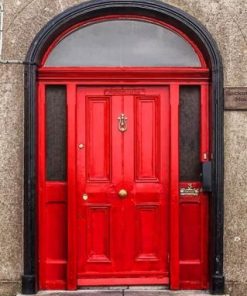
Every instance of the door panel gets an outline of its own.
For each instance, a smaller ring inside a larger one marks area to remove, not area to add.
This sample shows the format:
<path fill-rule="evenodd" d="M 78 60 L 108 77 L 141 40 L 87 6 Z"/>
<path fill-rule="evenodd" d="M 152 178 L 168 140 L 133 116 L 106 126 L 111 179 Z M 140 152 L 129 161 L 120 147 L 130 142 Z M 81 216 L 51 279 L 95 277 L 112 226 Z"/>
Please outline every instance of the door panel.
<path fill-rule="evenodd" d="M 86 115 L 87 137 L 86 141 L 87 145 L 87 155 L 86 162 L 87 182 L 97 183 L 100 182 L 110 182 L 110 164 L 111 160 L 110 147 L 111 143 L 110 132 L 110 106 L 109 97 L 88 97 L 86 101 L 86 108 L 87 112 Z"/>
<path fill-rule="evenodd" d="M 78 149 L 77 158 L 78 208 L 78 284 L 83 286 L 83 278 L 87 284 L 89 279 L 99 283 L 99 278 L 116 278 L 116 284 L 122 284 L 133 283 L 134 278 L 140 278 L 136 282 L 145 283 L 145 279 L 141 280 L 141 277 L 149 278 L 146 283 L 167 283 L 168 275 L 168 199 L 169 177 L 169 91 L 168 87 L 145 88 L 142 95 L 135 92 L 135 88 L 107 89 L 78 87 L 77 94 L 77 147 L 83 143 L 83 149 Z M 126 131 L 119 131 L 119 119 L 122 113 L 126 116 L 125 125 Z M 121 189 L 127 190 L 127 196 L 122 198 L 118 194 Z"/>
<path fill-rule="evenodd" d="M 160 124 L 159 117 L 160 110 L 159 97 L 151 96 L 143 96 L 141 97 L 137 97 L 135 101 L 136 105 L 136 109 L 135 112 L 136 116 L 135 133 L 135 145 L 136 149 L 135 170 L 136 174 L 135 178 L 137 182 L 149 181 L 159 181 L 160 165 L 160 155 L 159 151 L 160 147 L 160 139 L 159 128 Z"/>
<path fill-rule="evenodd" d="M 103 91 L 86 90 L 85 88 L 78 88 L 77 95 L 77 148 L 81 143 L 84 149 L 78 149 L 77 160 L 78 205 L 79 206 L 78 227 L 78 268 L 79 278 L 84 277 L 89 273 L 102 271 L 107 272 L 114 272 L 119 257 L 113 252 L 118 249 L 119 241 L 119 236 L 115 226 L 119 219 L 118 210 L 121 205 L 118 199 L 114 198 L 113 181 L 116 182 L 112 164 L 112 158 L 115 157 L 117 151 L 112 147 L 111 118 L 111 112 L 114 112 L 115 106 L 110 97 L 103 95 Z M 88 199 L 83 199 L 83 194 L 87 194 Z M 115 140 L 121 140 L 117 133 L 118 139 Z M 117 172 L 119 166 L 116 164 Z"/>
<path fill-rule="evenodd" d="M 124 166 L 126 179 L 131 181 L 132 185 L 130 195 L 125 201 L 126 213 L 126 229 L 125 233 L 127 245 L 125 247 L 127 251 L 125 255 L 126 261 L 127 269 L 150 274 L 154 270 L 158 276 L 168 276 L 168 207 L 169 181 L 169 109 L 169 87 L 161 88 L 148 88 L 145 95 L 141 95 L 133 96 L 133 99 L 126 102 L 127 110 L 133 110 L 130 114 L 130 118 L 129 127 L 133 132 L 129 134 L 130 139 L 126 142 L 126 149 L 133 152 L 128 154 L 134 156 L 130 161 L 126 161 Z"/>

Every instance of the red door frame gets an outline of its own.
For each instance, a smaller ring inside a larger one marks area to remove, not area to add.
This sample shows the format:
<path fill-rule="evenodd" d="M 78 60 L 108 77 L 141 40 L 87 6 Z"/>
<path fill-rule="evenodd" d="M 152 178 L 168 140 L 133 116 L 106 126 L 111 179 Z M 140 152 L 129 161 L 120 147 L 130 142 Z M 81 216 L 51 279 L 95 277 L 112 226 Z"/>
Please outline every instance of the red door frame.
<path fill-rule="evenodd" d="M 44 158 L 45 152 L 45 85 L 67 85 L 68 145 L 68 182 L 67 186 L 68 202 L 68 209 L 67 213 L 68 225 L 68 251 L 67 274 L 67 282 L 66 286 L 61 282 L 50 283 L 50 287 L 73 290 L 77 288 L 76 273 L 76 241 L 77 235 L 76 214 L 77 203 L 75 185 L 76 141 L 76 136 L 73 131 L 75 126 L 75 114 L 76 85 L 105 85 L 138 86 L 142 85 L 146 86 L 150 85 L 154 86 L 170 85 L 171 96 L 174 99 L 170 102 L 171 142 L 173 149 L 171 149 L 170 191 L 172 198 L 170 204 L 170 289 L 177 289 L 181 288 L 179 280 L 179 131 L 179 110 L 178 106 L 179 102 L 179 85 L 197 85 L 201 86 L 201 154 L 201 161 L 206 161 L 209 157 L 209 108 L 208 106 L 209 70 L 206 68 L 124 68 L 47 68 L 43 67 L 39 69 L 38 90 L 38 144 L 38 178 L 39 212 L 38 218 L 39 240 L 38 247 L 39 259 L 40 287 L 45 287 L 45 273 L 44 250 L 43 245 L 46 240 L 45 231 L 43 227 L 43 215 L 45 180 L 45 162 Z"/>

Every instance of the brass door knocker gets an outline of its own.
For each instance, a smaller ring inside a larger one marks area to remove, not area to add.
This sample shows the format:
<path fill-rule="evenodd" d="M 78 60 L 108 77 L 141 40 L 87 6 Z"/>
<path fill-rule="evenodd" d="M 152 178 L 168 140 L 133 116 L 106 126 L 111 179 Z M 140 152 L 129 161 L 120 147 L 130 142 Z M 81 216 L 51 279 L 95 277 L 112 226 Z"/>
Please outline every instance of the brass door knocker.
<path fill-rule="evenodd" d="M 119 124 L 118 128 L 120 132 L 125 132 L 127 129 L 127 122 L 128 118 L 125 116 L 126 115 L 122 113 L 118 118 Z"/>

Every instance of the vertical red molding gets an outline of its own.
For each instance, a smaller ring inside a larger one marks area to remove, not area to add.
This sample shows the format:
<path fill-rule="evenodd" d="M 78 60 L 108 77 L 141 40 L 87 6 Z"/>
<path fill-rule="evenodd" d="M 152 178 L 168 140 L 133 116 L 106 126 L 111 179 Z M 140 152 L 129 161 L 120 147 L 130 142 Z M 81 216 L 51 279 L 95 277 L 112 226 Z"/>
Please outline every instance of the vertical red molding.
<path fill-rule="evenodd" d="M 210 160 L 209 141 L 209 102 L 208 95 L 209 97 L 209 92 L 208 88 L 209 88 L 208 84 L 202 84 L 201 87 L 201 161 L 204 162 Z"/>
<path fill-rule="evenodd" d="M 76 187 L 76 138 L 75 129 L 76 119 L 75 115 L 76 97 L 76 85 L 71 83 L 67 84 L 67 116 L 68 120 L 67 137 L 67 168 L 68 188 L 67 195 L 68 217 L 68 254 L 67 277 L 67 290 L 75 290 L 77 286 L 76 275 L 77 261 L 77 231 L 76 233 L 77 225 L 77 210 Z"/>
<path fill-rule="evenodd" d="M 208 256 L 208 252 L 209 232 L 208 234 L 209 228 L 209 209 L 208 194 L 206 194 L 202 193 L 200 197 L 201 201 L 201 207 L 200 205 L 201 211 L 201 262 L 201 283 L 200 285 L 201 289 L 208 289 L 209 287 L 209 271 Z"/>
<path fill-rule="evenodd" d="M 205 194 L 201 194 L 201 250 L 202 278 L 201 287 L 207 290 L 208 286 L 209 278 L 208 255 L 208 242 L 209 236 L 208 232 L 209 228 L 209 194 L 203 193 Z M 202 84 L 201 87 L 201 161 L 204 162 L 211 160 L 209 144 L 210 140 L 209 111 L 209 84 Z"/>
<path fill-rule="evenodd" d="M 38 165 L 37 169 L 38 173 L 38 182 L 37 186 L 38 192 L 38 213 L 39 211 L 38 219 L 39 217 L 38 224 L 39 240 L 38 244 L 39 248 L 38 252 L 39 280 L 39 289 L 46 289 L 45 278 L 46 280 L 45 261 L 46 252 L 45 248 L 46 244 L 45 223 L 46 219 L 45 218 L 45 205 L 46 201 L 45 200 L 46 196 L 45 191 L 45 156 L 44 158 L 45 152 L 45 85 L 39 82 L 38 87 L 38 98 L 37 102 L 38 114 L 39 114 L 38 119 L 38 129 L 39 131 L 38 136 L 37 155 Z"/>
<path fill-rule="evenodd" d="M 176 290 L 174 289 L 179 289 L 179 84 L 172 84 L 170 87 L 170 100 L 171 112 L 170 110 L 171 118 L 171 147 L 170 151 L 171 155 L 170 178 L 170 237 L 171 241 L 170 246 L 170 288 Z"/>

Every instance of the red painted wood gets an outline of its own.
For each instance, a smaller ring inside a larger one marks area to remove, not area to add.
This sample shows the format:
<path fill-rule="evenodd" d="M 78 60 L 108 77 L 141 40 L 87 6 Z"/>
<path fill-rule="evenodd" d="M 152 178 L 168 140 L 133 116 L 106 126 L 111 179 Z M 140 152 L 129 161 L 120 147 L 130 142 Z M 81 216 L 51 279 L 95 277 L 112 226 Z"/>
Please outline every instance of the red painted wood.
<path fill-rule="evenodd" d="M 208 246 L 208 227 L 209 223 L 208 218 L 208 194 L 201 192 L 198 196 L 180 196 L 180 240 L 179 244 L 180 250 L 180 288 L 185 289 L 208 289 L 209 285 Z M 210 141 L 209 126 L 209 98 L 208 85 L 201 85 L 201 124 L 200 131 L 201 129 L 200 140 L 200 161 L 202 162 L 210 160 L 209 139 Z M 186 188 L 190 185 L 195 188 L 202 189 L 202 184 L 193 180 L 189 182 L 181 182 L 180 187 Z"/>
<path fill-rule="evenodd" d="M 170 159 L 171 163 L 170 192 L 170 261 L 170 289 L 178 289 L 179 287 L 180 274 L 179 265 L 179 237 L 180 239 L 179 230 L 179 180 L 179 123 L 179 113 L 178 109 L 179 105 L 179 84 L 172 84 L 170 87 L 170 105 L 171 121 L 170 125 L 171 133 L 171 154 Z"/>
<path fill-rule="evenodd" d="M 208 283 L 208 197 L 204 192 L 197 197 L 179 198 L 179 186 L 188 184 L 179 184 L 178 117 L 179 85 L 201 85 L 201 161 L 210 160 L 209 140 L 209 84 L 210 74 L 203 56 L 195 42 L 180 30 L 163 22 L 141 16 L 113 15 L 82 22 L 70 28 L 57 37 L 44 55 L 38 75 L 38 143 L 37 147 L 38 177 L 38 249 L 39 289 L 75 289 L 77 285 L 128 284 L 170 284 L 171 289 L 207 289 Z M 79 67 L 55 68 L 43 66 L 50 52 L 64 36 L 84 25 L 99 21 L 118 18 L 141 19 L 156 23 L 178 33 L 191 44 L 201 61 L 202 68 L 124 67 Z M 45 182 L 45 88 L 47 84 L 67 84 L 68 130 L 68 182 Z M 141 89 L 139 94 L 107 94 L 103 91 L 113 85 L 119 89 L 124 85 L 129 88 L 145 89 L 145 95 Z M 120 109 L 128 113 L 128 133 L 123 135 L 115 128 Z M 126 200 L 120 200 L 117 196 L 117 191 L 124 186 L 131 193 Z M 93 200 L 83 201 L 81 195 L 86 192 L 93 196 Z M 78 143 L 86 143 L 85 149 L 78 150 Z M 86 154 L 89 144 L 92 154 Z M 81 102 L 88 95 L 86 105 Z M 168 115 L 168 100 L 170 100 L 170 111 Z M 191 180 L 194 186 L 202 185 Z M 168 267 L 168 256 L 170 252 L 170 264 Z M 194 249 L 190 249 L 192 240 Z M 108 277 L 114 273 L 115 278 Z M 108 103 L 113 96 L 112 104 Z M 207 154 L 206 160 L 203 153 Z"/>
<path fill-rule="evenodd" d="M 78 87 L 77 103 L 77 146 L 82 143 L 86 147 L 77 151 L 78 206 L 78 222 L 79 226 L 78 239 L 78 265 L 77 267 L 80 279 L 80 274 L 104 272 L 103 271 L 111 273 L 114 269 L 118 258 L 114 253 L 120 248 L 120 233 L 114 230 L 117 224 L 121 222 L 118 212 L 120 205 L 120 200 L 114 196 L 114 179 L 116 178 L 113 169 L 121 170 L 121 164 L 116 154 L 112 158 L 116 158 L 114 162 L 114 166 L 111 165 L 112 161 L 109 151 L 112 137 L 111 132 L 111 122 L 110 113 L 114 113 L 120 102 L 116 99 L 110 107 L 110 97 L 104 95 L 104 89 L 87 89 Z M 114 143 L 121 143 L 121 134 L 117 133 L 114 136 Z M 81 198 L 85 192 L 90 197 L 86 201 Z M 115 124 L 117 124 L 117 117 L 115 117 Z"/>
<path fill-rule="evenodd" d="M 45 84 L 39 84 L 38 101 L 38 110 L 39 114 L 38 119 L 38 171 L 38 190 L 39 200 L 38 204 L 39 218 L 39 225 L 38 229 L 39 239 L 39 256 L 38 260 L 39 272 L 39 289 L 49 289 L 53 285 L 56 287 L 65 287 L 66 285 L 67 248 L 67 235 L 66 231 L 67 217 L 67 186 L 66 182 L 46 181 L 45 173 L 46 169 L 45 157 L 46 153 L 45 136 L 46 136 L 45 119 L 46 114 L 45 109 Z"/>
<path fill-rule="evenodd" d="M 83 83 L 84 82 L 80 80 L 84 80 L 86 84 L 93 84 L 95 85 L 104 83 L 109 84 L 109 80 L 111 79 L 110 83 L 119 84 L 128 83 L 133 85 L 133 83 L 142 85 L 154 84 L 163 84 L 169 82 L 175 82 L 180 79 L 180 83 L 192 84 L 191 83 L 199 82 L 208 82 L 210 77 L 208 68 L 179 67 L 174 68 L 168 67 L 92 67 L 42 67 L 39 70 L 38 80 L 42 80 L 59 83 L 63 82 L 72 81 Z"/>
<path fill-rule="evenodd" d="M 82 287 L 85 286 L 118 286 L 120 281 L 123 285 L 155 285 L 153 284 L 168 285 L 169 281 L 168 277 L 152 277 L 150 274 L 150 277 L 146 278 L 147 277 L 132 278 L 128 277 L 114 278 L 105 278 L 89 279 L 91 278 L 83 279 L 79 279 L 78 282 L 78 286 Z"/>
<path fill-rule="evenodd" d="M 201 271 L 202 275 L 200 289 L 209 289 L 209 242 L 209 194 L 203 193 L 201 195 L 201 205 L 202 203 L 201 212 L 201 226 L 202 224 L 201 233 L 201 258 L 202 262 L 201 267 Z"/>
<path fill-rule="evenodd" d="M 127 270 L 145 271 L 150 274 L 152 270 L 158 270 L 163 272 L 163 276 L 168 277 L 169 272 L 168 261 L 168 203 L 169 181 L 169 149 L 167 144 L 169 143 L 169 119 L 169 87 L 159 88 L 147 88 L 145 95 L 127 96 L 126 99 L 125 109 L 128 115 L 129 125 L 130 132 L 125 134 L 124 139 L 125 143 L 124 168 L 124 177 L 126 184 L 133 183 L 132 194 L 125 201 L 125 208 L 127 212 L 126 218 L 127 224 L 124 232 L 127 238 L 125 241 L 126 259 L 125 261 Z"/>
<path fill-rule="evenodd" d="M 209 86 L 207 85 L 201 85 L 201 160 L 202 162 L 210 160 L 209 141 L 209 89 L 208 91 Z"/>
<path fill-rule="evenodd" d="M 79 207 L 78 220 L 79 229 L 78 236 L 78 284 L 83 285 L 83 278 L 87 284 L 89 279 L 94 284 L 99 283 L 99 275 L 105 274 L 104 278 L 119 278 L 111 283 L 117 284 L 135 283 L 145 283 L 144 278 L 153 278 L 147 282 L 154 283 L 167 282 L 169 273 L 168 262 L 168 208 L 169 174 L 168 150 L 169 136 L 169 125 L 169 95 L 168 88 L 145 88 L 145 94 L 140 95 L 130 94 L 118 95 L 119 88 L 111 89 L 112 95 L 107 88 L 91 88 L 79 87 L 77 99 L 77 146 L 82 143 L 86 148 L 78 150 L 77 157 L 78 167 L 77 171 Z M 121 133 L 118 129 L 118 116 L 124 112 L 128 118 L 127 123 L 127 132 Z M 128 190 L 128 196 L 123 200 L 117 195 L 120 189 Z M 83 192 L 88 195 L 87 201 L 82 198 Z M 133 92 L 138 92 L 138 88 L 132 88 Z M 161 163 L 165 164 L 161 169 Z"/>
<path fill-rule="evenodd" d="M 39 211 L 38 220 L 38 226 L 39 224 L 38 231 L 39 238 L 38 245 L 38 255 L 39 277 L 39 289 L 45 289 L 45 281 L 46 277 L 45 266 L 46 253 L 45 246 L 46 238 L 44 226 L 44 222 L 46 221 L 44 213 L 45 205 L 45 191 L 44 193 L 45 185 L 45 157 L 44 159 L 45 151 L 45 126 L 44 122 L 45 114 L 45 86 L 39 82 L 38 87 L 38 92 L 37 109 L 39 115 L 38 118 L 38 155 L 37 159 L 38 163 L 37 167 L 38 173 L 38 197 L 39 195 L 38 204 L 38 213 Z"/>
<path fill-rule="evenodd" d="M 206 193 L 201 193 L 197 196 L 180 196 L 180 272 L 180 288 L 185 289 L 208 289 L 208 197 Z M 201 189 L 201 182 L 182 182 L 179 187 L 187 187 L 190 183 L 195 188 Z"/>
<path fill-rule="evenodd" d="M 208 195 L 201 193 L 198 198 L 179 199 L 178 141 L 178 113 L 179 83 L 184 85 L 184 81 L 161 87 L 157 86 L 143 86 L 147 80 L 135 87 L 129 85 L 123 88 L 120 81 L 108 79 L 107 84 L 119 84 L 118 86 L 92 87 L 78 86 L 76 81 L 68 83 L 67 89 L 68 117 L 68 182 L 45 182 L 45 84 L 61 84 L 59 80 L 39 84 L 38 101 L 39 120 L 38 125 L 38 183 L 39 207 L 39 289 L 75 289 L 77 285 L 128 284 L 166 284 L 170 282 L 171 289 L 208 289 Z M 201 158 L 205 150 L 209 151 L 209 111 L 208 86 L 201 80 Z M 128 133 L 121 134 L 116 127 L 120 109 L 128 114 Z M 130 191 L 130 199 L 120 200 L 116 194 L 124 186 Z M 94 201 L 82 201 L 81 195 L 85 192 L 94 195 Z M 93 153 L 86 155 L 88 144 L 81 150 L 77 149 L 79 143 L 89 143 Z M 193 253 L 196 258 L 190 258 L 192 240 L 194 249 Z M 168 196 L 168 186 L 171 193 L 168 197 L 161 200 L 160 196 Z M 160 226 L 160 216 L 167 222 Z M 86 105 L 80 102 L 87 96 Z M 140 231 L 140 236 L 136 236 L 136 229 Z M 93 158 L 93 154 L 98 154 L 98 159 Z M 113 264 L 108 261 L 114 256 Z M 129 89 L 135 89 L 132 95 Z M 187 238 L 193 234 L 193 240 Z M 167 261 L 170 253 L 170 265 Z M 88 222 L 86 229 L 85 218 Z M 125 254 L 120 253 L 124 248 Z M 121 92 L 121 88 L 128 91 Z M 100 134 L 100 130 L 107 131 Z M 106 192 L 102 199 L 102 192 Z"/>
<path fill-rule="evenodd" d="M 75 129 L 76 121 L 76 85 L 71 83 L 67 85 L 67 116 L 68 120 L 67 139 L 67 165 L 68 171 L 67 170 L 68 181 L 68 189 L 67 193 L 68 199 L 68 254 L 67 277 L 67 287 L 70 291 L 76 289 L 77 285 L 76 279 L 77 267 L 77 202 L 76 177 L 76 133 Z"/>

